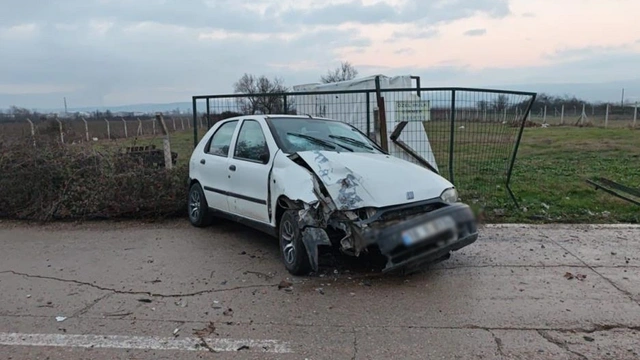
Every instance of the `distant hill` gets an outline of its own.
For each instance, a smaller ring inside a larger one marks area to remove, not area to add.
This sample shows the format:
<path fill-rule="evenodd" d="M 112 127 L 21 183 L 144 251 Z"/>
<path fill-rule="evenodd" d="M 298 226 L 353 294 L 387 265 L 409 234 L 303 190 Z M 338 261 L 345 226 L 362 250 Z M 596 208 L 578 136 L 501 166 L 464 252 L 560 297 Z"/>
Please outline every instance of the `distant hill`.
<path fill-rule="evenodd" d="M 530 91 L 557 96 L 565 96 L 574 97 L 590 102 L 619 102 L 622 96 L 621 91 L 625 88 L 625 99 L 631 103 L 640 100 L 640 79 L 630 79 L 630 80 L 600 83 L 538 83 L 503 85 L 490 85 L 474 86 L 496 89 Z M 163 112 L 168 113 L 178 109 L 181 113 L 190 114 L 192 110 L 192 102 L 174 102 L 170 103 L 145 103 L 113 106 L 81 107 L 69 108 L 68 112 L 90 112 L 110 110 L 112 112 L 137 112 L 146 113 Z M 217 99 L 211 102 L 211 112 L 236 111 L 234 99 Z M 42 112 L 53 112 L 62 113 L 64 108 L 42 108 L 36 109 L 28 108 Z M 198 102 L 198 111 L 205 111 L 205 104 L 203 99 Z M 457 84 L 447 84 L 451 86 L 457 86 Z M 445 83 L 439 86 L 447 86 Z"/>

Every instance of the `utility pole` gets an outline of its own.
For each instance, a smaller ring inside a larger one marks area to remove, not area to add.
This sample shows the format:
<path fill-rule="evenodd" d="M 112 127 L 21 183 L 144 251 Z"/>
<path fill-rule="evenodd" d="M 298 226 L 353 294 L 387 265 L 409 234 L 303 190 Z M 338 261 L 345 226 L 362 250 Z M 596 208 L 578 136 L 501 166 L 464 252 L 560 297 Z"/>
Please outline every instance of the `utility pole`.
<path fill-rule="evenodd" d="M 622 107 L 624 107 L 624 100 L 625 94 L 625 90 L 623 87 L 622 92 L 621 108 Z"/>

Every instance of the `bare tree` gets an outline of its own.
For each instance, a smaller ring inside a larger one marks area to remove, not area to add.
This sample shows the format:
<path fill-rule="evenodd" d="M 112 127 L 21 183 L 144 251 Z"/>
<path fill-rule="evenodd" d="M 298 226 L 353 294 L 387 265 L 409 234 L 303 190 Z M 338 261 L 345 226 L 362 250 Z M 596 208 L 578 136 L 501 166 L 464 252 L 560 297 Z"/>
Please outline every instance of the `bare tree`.
<path fill-rule="evenodd" d="M 321 82 L 326 84 L 338 82 L 343 81 L 351 80 L 357 77 L 358 73 L 357 69 L 349 62 L 347 61 L 341 63 L 341 65 L 334 69 L 328 71 L 327 75 L 321 77 Z"/>
<path fill-rule="evenodd" d="M 266 114 L 284 112 L 284 93 L 288 92 L 288 88 L 284 84 L 284 80 L 281 78 L 270 79 L 263 75 L 258 77 L 245 73 L 234 85 L 234 92 L 244 94 L 247 96 L 236 98 L 236 102 L 241 112 L 245 114 L 252 114 L 261 113 Z"/>
<path fill-rule="evenodd" d="M 494 108 L 498 111 L 502 111 L 507 108 L 509 103 L 509 99 L 507 95 L 501 94 L 500 94 L 495 101 Z"/>

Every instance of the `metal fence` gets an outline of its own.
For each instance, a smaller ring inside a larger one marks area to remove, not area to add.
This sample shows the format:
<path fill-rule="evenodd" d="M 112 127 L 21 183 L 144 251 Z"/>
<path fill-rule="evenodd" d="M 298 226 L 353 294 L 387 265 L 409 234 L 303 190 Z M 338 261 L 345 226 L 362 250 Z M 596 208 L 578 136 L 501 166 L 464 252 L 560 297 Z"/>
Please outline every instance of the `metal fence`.
<path fill-rule="evenodd" d="M 455 184 L 464 200 L 474 204 L 495 203 L 494 198 L 508 195 L 518 205 L 510 186 L 510 181 L 519 145 L 536 93 L 464 88 L 426 88 L 378 89 L 368 90 L 319 91 L 259 94 L 200 95 L 192 97 L 193 115 L 193 124 L 197 124 L 204 119 L 206 129 L 219 120 L 239 115 L 262 114 L 297 114 L 331 118 L 352 124 L 386 149 L 395 146 L 403 149 L 408 160 L 430 167 Z M 201 138 L 198 128 L 194 126 L 194 147 Z"/>
<path fill-rule="evenodd" d="M 90 142 L 101 140 L 112 140 L 161 135 L 162 133 L 155 119 L 149 116 L 131 117 L 97 118 L 60 118 L 48 116 L 43 118 L 33 119 L 27 117 L 20 121 L 0 123 L 0 143 L 4 141 L 8 142 L 17 140 L 27 137 L 32 137 L 34 141 L 49 138 L 61 143 L 68 144 Z M 176 132 L 191 129 L 192 125 L 189 118 L 185 116 L 167 116 L 165 119 L 169 132 Z M 197 124 L 201 129 L 205 129 L 206 123 Z"/>

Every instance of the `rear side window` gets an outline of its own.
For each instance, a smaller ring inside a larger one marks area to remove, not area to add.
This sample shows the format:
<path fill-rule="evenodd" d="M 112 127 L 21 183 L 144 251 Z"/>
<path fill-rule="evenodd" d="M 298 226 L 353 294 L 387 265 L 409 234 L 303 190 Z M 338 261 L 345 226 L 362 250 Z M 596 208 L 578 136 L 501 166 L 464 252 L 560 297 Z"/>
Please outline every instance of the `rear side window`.
<path fill-rule="evenodd" d="M 237 120 L 234 120 L 221 125 L 219 129 L 217 129 L 210 139 L 209 143 L 205 149 L 206 153 L 219 156 L 228 156 L 230 146 L 232 137 L 238 122 Z"/>

